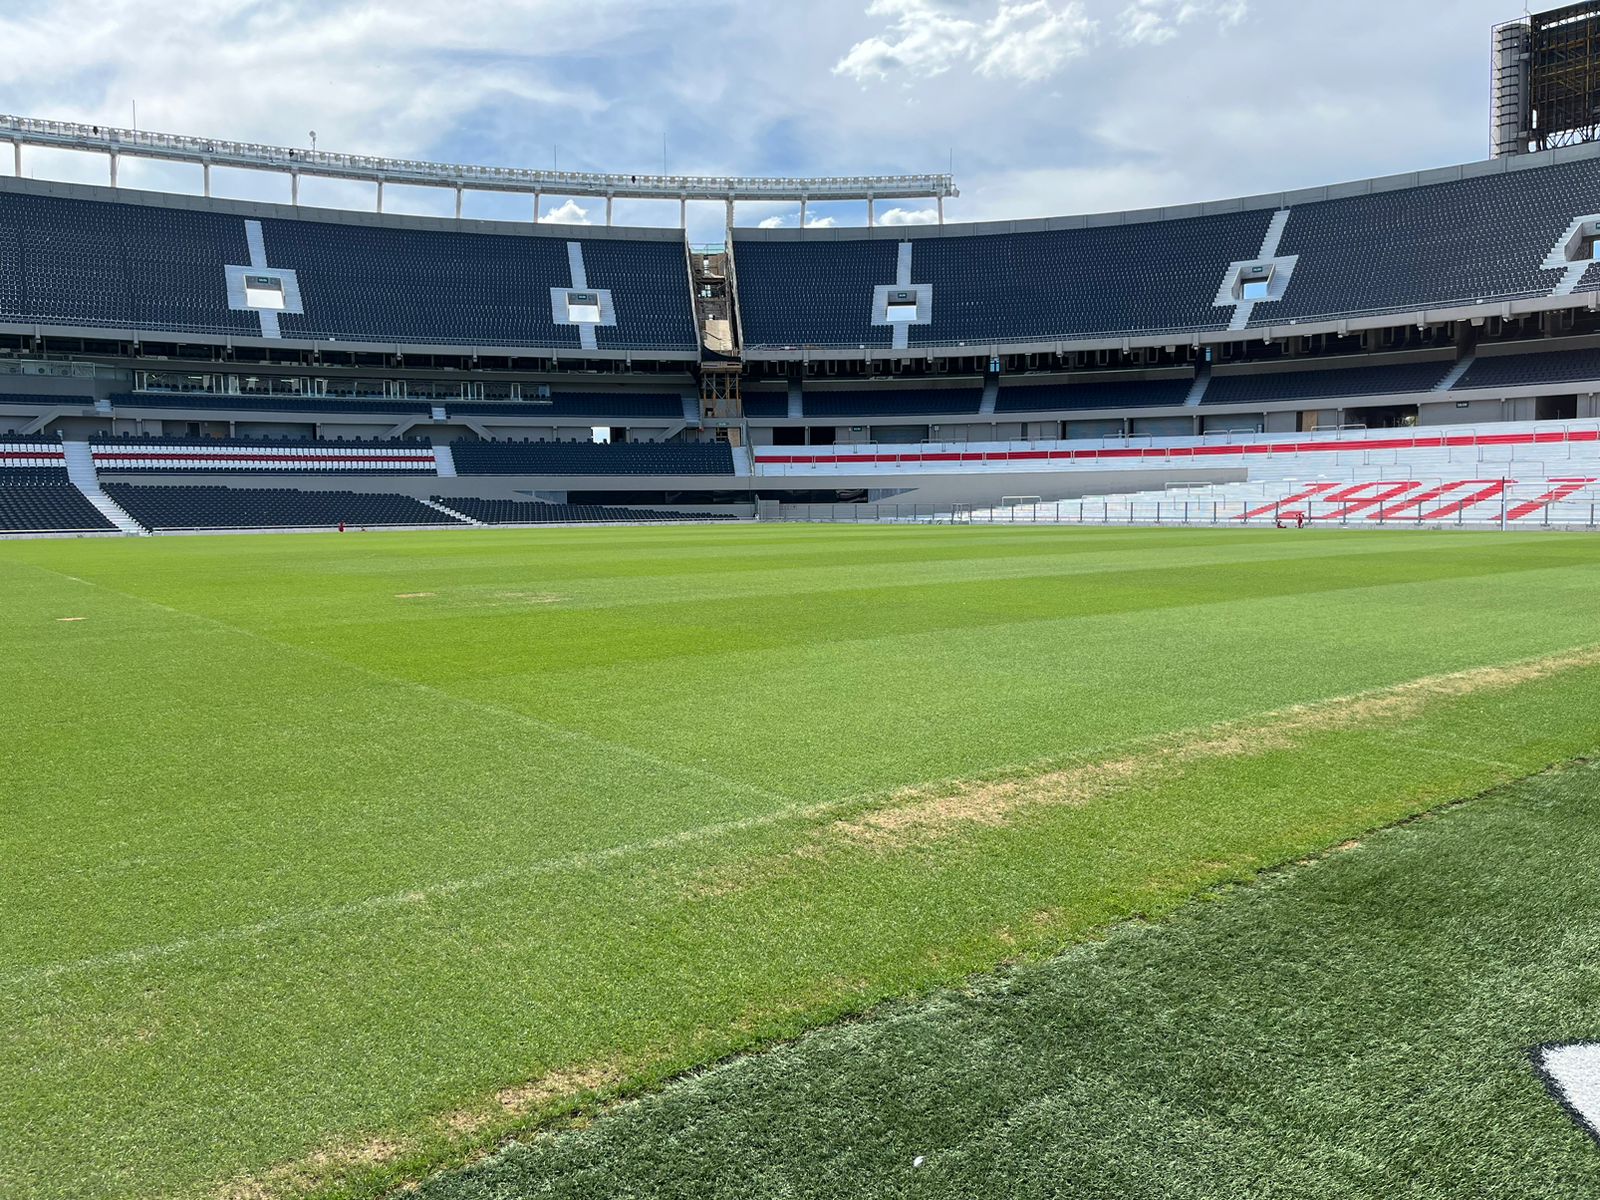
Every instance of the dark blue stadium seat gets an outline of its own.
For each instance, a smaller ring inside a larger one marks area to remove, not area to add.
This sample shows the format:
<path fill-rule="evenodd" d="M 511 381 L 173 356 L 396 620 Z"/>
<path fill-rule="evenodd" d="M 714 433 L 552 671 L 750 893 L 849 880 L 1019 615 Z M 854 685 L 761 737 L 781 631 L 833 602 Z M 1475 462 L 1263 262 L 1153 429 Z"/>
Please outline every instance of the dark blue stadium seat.
<path fill-rule="evenodd" d="M 1016 413 L 1055 410 L 1077 410 L 1115 408 L 1135 408 L 1184 405 L 1192 386 L 1192 379 L 1163 379 L 1143 381 L 1099 381 L 1032 383 L 1022 380 L 1002 383 L 996 406 L 996 413 Z"/>
<path fill-rule="evenodd" d="M 735 520 L 732 514 L 693 513 L 671 510 L 653 510 L 603 505 L 565 504 L 465 497 L 435 497 L 435 501 L 484 524 L 525 524 L 615 522 L 649 522 L 695 520 Z"/>
<path fill-rule="evenodd" d="M 833 390 L 806 390 L 804 394 L 804 414 L 808 418 L 977 414 L 983 397 L 982 387 L 973 386 L 964 388 L 912 388 L 886 387 Z"/>
<path fill-rule="evenodd" d="M 1454 389 L 1547 385 L 1560 385 L 1600 380 L 1600 348 L 1478 357 L 1463 377 L 1455 383 Z"/>
<path fill-rule="evenodd" d="M 413 525 L 461 525 L 457 520 L 413 498 L 401 495 L 339 491 L 304 491 L 287 488 L 231 488 L 216 486 L 152 486 L 108 481 L 102 485 L 108 495 L 146 529 L 309 528 L 332 527 L 342 522 L 353 527 Z"/>
<path fill-rule="evenodd" d="M 1212 378 L 1203 399 L 1204 404 L 1253 404 L 1315 399 L 1426 392 L 1442 382 L 1455 364 L 1449 361 L 1430 362 L 1240 375 L 1217 375 Z"/>
<path fill-rule="evenodd" d="M 317 340 L 580 349 L 579 330 L 553 321 L 550 290 L 571 285 L 567 242 L 581 241 L 590 287 L 612 289 L 617 325 L 595 329 L 600 348 L 694 352 L 699 346 L 682 239 L 610 239 L 578 232 L 501 234 L 271 217 L 261 221 L 268 268 L 295 270 L 305 312 L 278 314 L 282 336 Z M 250 264 L 244 216 L 195 208 L 171 208 L 0 190 L 0 320 L 130 330 L 260 336 L 257 315 L 229 308 L 225 266 Z"/>
<path fill-rule="evenodd" d="M 567 475 L 588 474 L 733 475 L 732 452 L 725 443 L 644 442 L 611 444 L 584 442 L 503 441 L 457 441 L 450 448 L 459 475 L 527 474 L 534 475 Z"/>

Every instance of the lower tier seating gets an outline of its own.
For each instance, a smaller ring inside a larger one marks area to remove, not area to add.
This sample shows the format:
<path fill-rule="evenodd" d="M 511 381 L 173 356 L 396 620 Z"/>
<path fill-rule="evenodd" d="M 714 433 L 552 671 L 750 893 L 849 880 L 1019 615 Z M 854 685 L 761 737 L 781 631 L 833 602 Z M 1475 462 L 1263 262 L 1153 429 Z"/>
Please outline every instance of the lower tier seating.
<path fill-rule="evenodd" d="M 152 486 L 107 482 L 103 490 L 139 523 L 150 529 L 293 528 L 333 527 L 341 523 L 354 527 L 417 525 L 460 525 L 459 521 L 413 498 L 394 494 L 264 488 L 231 488 L 216 486 Z"/>
<path fill-rule="evenodd" d="M 732 453 L 727 444 L 708 442 L 656 442 L 618 443 L 522 441 L 459 441 L 452 444 L 451 450 L 458 475 L 515 474 L 542 475 L 576 475 L 583 474 L 732 475 L 734 471 Z"/>
<path fill-rule="evenodd" d="M 639 509 L 618 506 L 546 503 L 507 500 L 435 496 L 435 501 L 484 524 L 523 524 L 609 522 L 639 522 L 701 520 L 736 520 L 731 514 L 711 514 Z"/>
<path fill-rule="evenodd" d="M 115 526 L 101 514 L 77 488 L 66 482 L 64 469 L 58 478 L 37 478 L 54 474 L 47 471 L 7 471 L 0 481 L 0 529 L 9 532 L 90 532 L 115 531 Z"/>

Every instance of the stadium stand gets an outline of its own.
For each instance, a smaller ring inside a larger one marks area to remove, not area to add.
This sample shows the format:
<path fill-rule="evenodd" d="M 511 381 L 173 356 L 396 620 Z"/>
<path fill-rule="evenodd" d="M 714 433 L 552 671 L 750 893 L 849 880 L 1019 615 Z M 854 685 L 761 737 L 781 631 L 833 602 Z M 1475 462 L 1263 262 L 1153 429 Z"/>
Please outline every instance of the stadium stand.
<path fill-rule="evenodd" d="M 1555 385 L 1600 380 L 1600 348 L 1477 357 L 1452 390 L 1500 387 Z"/>
<path fill-rule="evenodd" d="M 1264 248 L 1296 261 L 1284 296 L 1255 303 L 1248 326 L 1548 295 L 1563 273 L 1541 266 L 1574 217 L 1600 210 L 1600 161 L 1592 158 L 1514 171 L 1290 204 L 1278 245 L 1267 245 L 1274 206 L 1213 215 L 1026 231 L 922 233 L 910 236 L 912 285 L 933 288 L 931 322 L 908 328 L 910 347 L 1054 340 L 1098 335 L 1228 328 L 1234 310 L 1216 303 L 1232 263 L 1255 260 Z M 735 236 L 747 345 L 760 349 L 795 346 L 888 347 L 892 330 L 872 323 L 872 288 L 896 283 L 896 241 L 882 233 L 818 237 L 740 230 Z"/>
<path fill-rule="evenodd" d="M 735 232 L 742 318 L 747 345 L 855 345 L 884 347 L 890 344 L 890 329 L 871 324 L 873 287 L 896 281 L 897 244 L 891 240 L 773 242 L 740 240 Z"/>
<path fill-rule="evenodd" d="M 34 435 L 0 434 L 0 530 L 15 533 L 46 532 L 108 532 L 116 529 L 70 481 L 59 439 Z"/>
<path fill-rule="evenodd" d="M 366 474 L 434 474 L 437 470 L 432 443 L 425 440 L 331 441 L 224 438 L 121 437 L 93 439 L 90 447 L 96 471 L 118 474 L 219 473 L 259 473 L 268 472 Z"/>
<path fill-rule="evenodd" d="M 117 482 L 103 483 L 105 493 L 137 521 L 150 530 L 282 528 L 330 528 L 342 523 L 354 527 L 438 525 L 461 525 L 458 520 L 411 497 L 393 494 L 340 491 L 308 491 L 286 488 L 232 488 L 221 486 L 154 486 Z"/>
<path fill-rule="evenodd" d="M 458 475 L 528 474 L 533 475 L 631 474 L 688 475 L 731 475 L 735 472 L 731 450 L 723 443 L 644 442 L 610 444 L 587 442 L 501 441 L 457 441 L 451 447 Z"/>
<path fill-rule="evenodd" d="M 1455 364 L 1447 360 L 1418 363 L 1247 374 L 1217 374 L 1212 377 L 1201 402 L 1207 405 L 1276 403 L 1302 400 L 1427 392 L 1442 382 Z"/>
<path fill-rule="evenodd" d="M 257 312 L 230 307 L 227 266 L 294 272 L 304 311 L 276 313 L 282 337 L 330 341 L 581 349 L 579 327 L 555 321 L 550 290 L 573 285 L 568 243 L 576 244 L 594 274 L 586 286 L 613 289 L 616 324 L 594 329 L 600 348 L 694 352 L 698 347 L 684 246 L 679 239 L 608 239 L 571 232 L 523 235 L 420 229 L 400 224 L 263 218 L 260 223 L 266 265 L 253 263 L 244 217 L 223 212 L 52 196 L 0 189 L 0 320 L 133 330 L 248 336 L 263 334 Z"/>
<path fill-rule="evenodd" d="M 1189 379 L 1162 379 L 1145 381 L 1070 382 L 1038 383 L 1019 382 L 1002 384 L 996 405 L 996 413 L 1172 406 L 1183 405 L 1194 383 Z"/>
<path fill-rule="evenodd" d="M 433 500 L 478 522 L 489 525 L 611 522 L 646 522 L 737 519 L 732 515 L 721 513 L 698 513 L 601 505 L 571 504 L 434 496 Z"/>
<path fill-rule="evenodd" d="M 1574 218 L 1600 210 L 1600 161 L 1590 159 L 1455 181 L 1293 206 L 1278 253 L 1302 257 L 1284 300 L 1259 307 L 1253 324 L 1359 312 L 1377 312 L 1550 293 L 1563 272 L 1543 269 L 1541 264 Z"/>
<path fill-rule="evenodd" d="M 58 475 L 31 471 L 8 470 L 0 474 L 0 528 L 8 532 L 114 532 L 116 527 L 92 505 L 82 493 L 68 482 L 63 468 Z"/>
<path fill-rule="evenodd" d="M 805 415 L 809 418 L 977 414 L 983 395 L 981 387 L 909 389 L 881 388 L 842 390 L 806 390 L 803 399 Z"/>
<path fill-rule="evenodd" d="M 774 392 L 746 392 L 742 399 L 743 412 L 747 418 L 762 419 L 782 419 L 788 415 L 788 397 L 786 393 Z"/>

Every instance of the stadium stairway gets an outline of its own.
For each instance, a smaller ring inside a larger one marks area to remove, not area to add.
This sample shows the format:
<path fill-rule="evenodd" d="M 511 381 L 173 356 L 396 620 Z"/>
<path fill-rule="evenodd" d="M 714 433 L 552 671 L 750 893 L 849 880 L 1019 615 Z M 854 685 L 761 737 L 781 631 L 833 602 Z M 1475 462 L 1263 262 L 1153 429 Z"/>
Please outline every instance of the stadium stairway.
<path fill-rule="evenodd" d="M 442 477 L 457 477 L 453 453 L 448 445 L 438 445 L 433 447 L 437 476 Z"/>
<path fill-rule="evenodd" d="M 69 480 L 102 515 L 125 534 L 143 536 L 149 532 L 102 490 L 94 467 L 93 456 L 88 442 L 84 440 L 63 441 L 63 448 Z"/>
<path fill-rule="evenodd" d="M 418 497 L 419 501 L 426 506 L 465 524 L 473 526 L 481 526 L 483 523 L 435 499 Z"/>

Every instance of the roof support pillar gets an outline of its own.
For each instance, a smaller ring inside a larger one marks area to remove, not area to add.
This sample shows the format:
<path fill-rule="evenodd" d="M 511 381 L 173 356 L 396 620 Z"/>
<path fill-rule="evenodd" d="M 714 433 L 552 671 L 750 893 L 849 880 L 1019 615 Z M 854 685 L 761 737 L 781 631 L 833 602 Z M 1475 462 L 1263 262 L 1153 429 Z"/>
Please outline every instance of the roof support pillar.
<path fill-rule="evenodd" d="M 203 196 L 207 198 L 211 197 L 211 164 L 208 162 L 202 164 L 203 188 Z"/>
<path fill-rule="evenodd" d="M 300 177 L 298 172 L 291 172 L 291 204 L 295 207 L 299 207 L 299 189 Z"/>
<path fill-rule="evenodd" d="M 687 197 L 680 197 L 680 229 L 687 229 Z"/>
<path fill-rule="evenodd" d="M 380 178 L 376 184 L 376 212 L 382 214 L 384 210 L 384 181 Z"/>
<path fill-rule="evenodd" d="M 13 140 L 14 162 L 14 173 L 19 179 L 22 175 L 22 142 L 19 140 Z"/>
<path fill-rule="evenodd" d="M 869 229 L 875 227 L 875 203 L 873 198 L 869 196 L 866 201 L 867 205 L 867 224 Z"/>
<path fill-rule="evenodd" d="M 536 226 L 540 220 L 540 212 L 542 200 L 542 192 L 536 189 L 533 194 L 533 222 Z"/>
<path fill-rule="evenodd" d="M 802 230 L 807 227 L 807 219 L 808 201 L 807 197 L 802 196 L 800 201 L 799 220 L 799 225 Z"/>
<path fill-rule="evenodd" d="M 110 186 L 114 188 L 118 186 L 118 178 L 119 156 L 117 152 L 114 151 L 109 154 L 109 178 Z"/>
<path fill-rule="evenodd" d="M 455 216 L 457 220 L 461 219 L 463 208 L 463 188 L 458 185 L 455 189 Z"/>
<path fill-rule="evenodd" d="M 726 228 L 731 231 L 735 225 L 735 200 L 730 196 L 726 202 Z"/>
<path fill-rule="evenodd" d="M 945 224 L 944 197 L 941 195 L 936 198 L 938 215 L 937 222 L 941 227 Z"/>
<path fill-rule="evenodd" d="M 613 225 L 613 211 L 614 197 L 608 193 L 606 197 L 606 218 L 605 223 L 608 228 Z"/>

